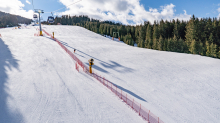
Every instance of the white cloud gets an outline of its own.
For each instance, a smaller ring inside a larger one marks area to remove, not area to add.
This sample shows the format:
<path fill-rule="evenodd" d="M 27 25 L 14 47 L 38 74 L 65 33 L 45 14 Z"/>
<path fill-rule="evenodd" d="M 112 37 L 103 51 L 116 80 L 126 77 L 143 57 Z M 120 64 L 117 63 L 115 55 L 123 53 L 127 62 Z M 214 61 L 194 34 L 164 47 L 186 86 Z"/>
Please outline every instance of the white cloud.
<path fill-rule="evenodd" d="M 33 15 L 33 10 L 31 10 L 27 11 L 22 8 L 25 6 L 21 1 L 17 0 L 6 0 L 3 2 L 1 2 L 0 7 L 0 11 L 12 14 L 19 15 L 23 17 L 29 18 L 31 19 Z"/>
<path fill-rule="evenodd" d="M 26 3 L 31 4 L 28 0 L 26 0 Z"/>
<path fill-rule="evenodd" d="M 218 16 L 220 19 L 220 8 L 217 9 L 217 10 L 219 14 Z"/>
<path fill-rule="evenodd" d="M 89 1 L 83 0 L 73 5 L 69 6 L 72 3 L 77 1 L 75 0 L 59 0 L 60 2 L 66 6 L 67 6 L 68 11 L 67 9 L 65 12 L 58 13 L 61 15 L 88 15 L 88 16 L 96 19 L 105 20 L 119 21 L 123 23 L 124 24 L 133 24 L 128 22 L 132 21 L 134 25 L 135 24 L 140 24 L 147 20 L 153 23 L 155 19 L 156 20 L 166 19 L 169 20 L 174 19 L 185 20 L 189 20 L 191 16 L 187 14 L 185 10 L 184 9 L 184 14 L 180 14 L 176 15 L 174 7 L 176 6 L 172 4 L 161 6 L 160 9 L 150 8 L 148 9 L 150 10 L 145 10 L 144 6 L 140 4 L 139 0 L 87 0 Z"/>
<path fill-rule="evenodd" d="M 180 14 L 175 17 L 174 18 L 174 19 L 185 20 L 185 21 L 190 19 L 191 15 L 188 15 L 186 12 L 186 10 L 182 10 L 184 11 L 184 14 Z"/>
<path fill-rule="evenodd" d="M 219 8 L 217 10 L 220 14 L 220 8 Z"/>

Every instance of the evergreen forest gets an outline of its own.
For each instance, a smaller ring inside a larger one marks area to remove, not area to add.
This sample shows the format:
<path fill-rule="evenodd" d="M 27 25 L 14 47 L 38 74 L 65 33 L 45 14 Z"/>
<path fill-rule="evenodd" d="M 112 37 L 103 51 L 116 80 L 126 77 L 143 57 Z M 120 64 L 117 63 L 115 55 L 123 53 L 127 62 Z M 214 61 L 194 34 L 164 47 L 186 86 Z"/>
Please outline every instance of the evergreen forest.
<path fill-rule="evenodd" d="M 8 24 L 9 27 L 18 26 L 18 23 L 23 23 L 30 24 L 32 21 L 32 19 L 28 19 L 17 15 L 13 15 L 8 13 L 2 12 L 0 10 L 0 28 L 7 27 Z"/>
<path fill-rule="evenodd" d="M 153 24 L 147 21 L 144 22 L 144 24 L 134 26 L 128 25 L 124 25 L 120 23 L 117 23 L 109 21 L 102 21 L 91 18 L 87 16 L 75 16 L 63 15 L 63 16 L 55 18 L 55 24 L 59 23 L 63 25 L 75 25 L 83 27 L 89 30 L 102 35 L 108 35 L 112 37 L 116 37 L 116 38 L 120 37 L 120 40 L 127 44 L 132 46 L 136 43 L 138 47 L 158 50 L 163 51 L 167 51 L 183 53 L 197 54 L 216 58 L 220 58 L 220 19 L 214 18 L 200 18 L 202 19 L 197 18 L 193 15 L 188 21 L 178 20 L 174 20 L 174 19 L 170 21 L 166 20 L 154 21 Z M 118 31 L 120 35 L 116 35 L 117 33 L 113 33 Z"/>

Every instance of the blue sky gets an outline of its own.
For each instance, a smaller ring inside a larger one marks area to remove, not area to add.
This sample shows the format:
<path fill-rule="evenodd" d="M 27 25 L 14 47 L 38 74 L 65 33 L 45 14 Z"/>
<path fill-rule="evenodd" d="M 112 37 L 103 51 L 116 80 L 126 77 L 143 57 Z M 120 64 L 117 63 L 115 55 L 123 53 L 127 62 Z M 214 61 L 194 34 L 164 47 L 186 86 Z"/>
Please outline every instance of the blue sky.
<path fill-rule="evenodd" d="M 220 0 L 157 0 L 157 2 L 153 1 L 145 0 L 141 0 L 141 2 L 144 6 L 146 10 L 147 9 L 150 7 L 157 8 L 159 8 L 159 6 L 172 3 L 173 4 L 175 5 L 176 12 L 174 13 L 179 14 L 183 12 L 183 10 L 186 10 L 187 12 L 187 14 L 193 15 L 193 14 L 197 17 L 217 17 L 219 15 L 217 11 L 217 10 L 220 6 L 217 6 L 220 4 Z"/>
<path fill-rule="evenodd" d="M 46 12 L 50 12 L 64 7 L 64 9 L 58 11 L 54 13 L 54 14 L 59 16 L 63 14 L 74 15 L 87 15 L 93 18 L 103 20 L 109 20 L 118 22 L 122 22 L 124 24 L 138 24 L 142 23 L 147 20 L 151 22 L 155 20 L 165 19 L 169 20 L 173 19 L 188 20 L 193 14 L 197 17 L 201 18 L 208 17 L 220 17 L 220 0 L 186 0 L 182 1 L 178 0 L 156 0 L 152 1 L 146 0 L 90 0 L 83 0 L 73 5 L 67 6 L 80 0 L 33 0 L 34 8 L 37 9 L 42 9 Z M 16 14 L 30 18 L 33 16 L 33 11 L 32 0 L 8 0 L 0 3 L 0 11 L 9 12 L 7 13 Z M 41 16 L 45 19 L 52 14 L 46 13 Z"/>

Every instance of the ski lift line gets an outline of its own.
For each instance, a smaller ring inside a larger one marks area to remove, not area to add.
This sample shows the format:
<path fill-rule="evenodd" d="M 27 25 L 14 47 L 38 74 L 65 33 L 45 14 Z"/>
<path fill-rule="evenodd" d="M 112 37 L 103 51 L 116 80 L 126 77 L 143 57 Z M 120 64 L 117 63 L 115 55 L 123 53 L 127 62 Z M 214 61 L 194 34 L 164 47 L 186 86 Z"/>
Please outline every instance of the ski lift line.
<path fill-rule="evenodd" d="M 32 1 L 33 11 L 34 9 L 34 7 L 33 0 Z"/>
<path fill-rule="evenodd" d="M 63 9 L 67 7 L 77 3 L 83 0 L 79 0 L 79 1 L 73 3 L 69 5 L 59 9 L 51 12 L 43 12 L 46 13 L 50 13 L 55 12 L 59 10 Z"/>
<path fill-rule="evenodd" d="M 79 0 L 79 1 L 73 3 L 67 6 L 57 10 L 53 11 L 54 12 L 55 12 L 62 9 L 72 5 L 77 3 L 83 0 Z"/>

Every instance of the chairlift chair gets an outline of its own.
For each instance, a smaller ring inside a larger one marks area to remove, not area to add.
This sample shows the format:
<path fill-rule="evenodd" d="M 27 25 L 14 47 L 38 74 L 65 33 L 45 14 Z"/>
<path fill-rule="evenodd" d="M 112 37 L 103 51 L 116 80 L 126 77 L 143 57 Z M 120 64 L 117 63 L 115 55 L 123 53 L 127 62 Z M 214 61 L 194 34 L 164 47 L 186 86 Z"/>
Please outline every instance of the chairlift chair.
<path fill-rule="evenodd" d="M 36 14 L 34 14 L 33 17 L 34 19 L 38 18 Z"/>

